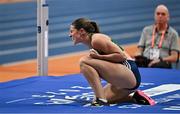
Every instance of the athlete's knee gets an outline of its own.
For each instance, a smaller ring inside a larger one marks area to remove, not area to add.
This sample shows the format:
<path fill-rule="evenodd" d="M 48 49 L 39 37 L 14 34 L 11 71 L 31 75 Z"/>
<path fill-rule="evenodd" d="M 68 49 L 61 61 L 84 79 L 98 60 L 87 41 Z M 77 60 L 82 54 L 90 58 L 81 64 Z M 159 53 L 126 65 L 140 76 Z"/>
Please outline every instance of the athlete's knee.
<path fill-rule="evenodd" d="M 86 58 L 85 57 L 81 57 L 79 61 L 80 68 L 82 66 L 83 66 L 86 60 Z"/>
<path fill-rule="evenodd" d="M 88 64 L 87 63 L 90 58 L 87 56 L 83 56 L 85 57 L 81 57 L 79 61 L 79 64 L 80 66 L 84 64 Z"/>
<path fill-rule="evenodd" d="M 80 69 L 81 74 L 82 73 L 86 70 L 87 70 L 87 66 L 86 61 L 87 61 L 87 57 L 82 57 L 82 59 L 81 57 L 79 61 Z"/>

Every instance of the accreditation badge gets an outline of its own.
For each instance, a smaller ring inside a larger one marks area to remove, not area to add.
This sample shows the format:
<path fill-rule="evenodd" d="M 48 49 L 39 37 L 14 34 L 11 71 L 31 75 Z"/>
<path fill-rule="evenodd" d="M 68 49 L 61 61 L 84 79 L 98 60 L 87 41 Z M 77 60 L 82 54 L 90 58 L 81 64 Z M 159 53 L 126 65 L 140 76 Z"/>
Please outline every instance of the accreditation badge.
<path fill-rule="evenodd" d="M 151 48 L 150 51 L 150 57 L 151 61 L 153 59 L 158 59 L 160 54 L 160 49 L 156 48 Z"/>

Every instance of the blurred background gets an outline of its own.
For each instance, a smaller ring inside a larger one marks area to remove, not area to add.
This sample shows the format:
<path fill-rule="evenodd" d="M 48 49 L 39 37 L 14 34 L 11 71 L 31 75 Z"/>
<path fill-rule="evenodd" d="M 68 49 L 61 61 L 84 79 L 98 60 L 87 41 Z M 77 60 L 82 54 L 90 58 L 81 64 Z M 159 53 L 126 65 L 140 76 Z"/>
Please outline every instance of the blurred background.
<path fill-rule="evenodd" d="M 154 11 L 157 5 L 161 4 L 165 4 L 169 8 L 170 14 L 170 25 L 176 29 L 180 35 L 180 0 L 45 0 L 49 6 L 49 58 L 53 57 L 60 58 L 66 54 L 70 54 L 88 50 L 83 45 L 73 46 L 71 40 L 68 36 L 69 31 L 69 27 L 72 21 L 80 17 L 85 17 L 95 21 L 99 24 L 101 32 L 110 35 L 115 41 L 124 46 L 136 45 L 139 40 L 142 30 L 144 26 L 152 24 L 154 20 Z M 23 71 L 24 75 L 35 75 L 36 69 L 37 47 L 37 6 L 36 0 L 0 0 L 0 39 L 0 78 L 7 77 L 11 75 L 16 76 L 20 75 Z M 65 67 L 64 63 L 68 63 L 68 61 L 61 63 L 56 61 L 55 59 L 55 63 L 49 63 L 50 70 L 52 69 L 52 74 L 61 75 L 61 68 L 57 69 L 57 64 L 61 66 Z M 29 65 L 25 65 L 20 68 L 17 66 L 10 66 L 12 65 L 21 63 L 29 60 L 34 61 L 34 64 Z M 71 69 L 72 66 L 65 69 Z M 55 73 L 56 70 L 59 73 Z"/>

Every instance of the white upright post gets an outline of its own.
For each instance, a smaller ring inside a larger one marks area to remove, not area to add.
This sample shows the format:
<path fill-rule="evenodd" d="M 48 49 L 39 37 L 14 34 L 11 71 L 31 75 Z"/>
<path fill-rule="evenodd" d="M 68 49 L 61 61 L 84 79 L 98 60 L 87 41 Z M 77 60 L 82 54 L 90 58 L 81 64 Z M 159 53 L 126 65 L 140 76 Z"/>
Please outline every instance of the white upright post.
<path fill-rule="evenodd" d="M 48 75 L 48 23 L 49 25 L 48 18 L 48 4 L 46 4 L 45 0 L 37 0 L 37 71 L 39 76 L 43 76 Z"/>

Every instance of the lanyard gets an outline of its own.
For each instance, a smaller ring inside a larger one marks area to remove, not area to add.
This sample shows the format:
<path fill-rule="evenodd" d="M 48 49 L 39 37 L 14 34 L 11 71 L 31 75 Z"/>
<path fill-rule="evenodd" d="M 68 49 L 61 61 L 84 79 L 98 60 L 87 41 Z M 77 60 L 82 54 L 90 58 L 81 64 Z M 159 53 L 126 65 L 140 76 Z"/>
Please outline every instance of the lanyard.
<path fill-rule="evenodd" d="M 152 40 L 151 46 L 153 49 L 154 45 L 155 35 L 156 30 L 156 26 L 153 27 Z M 162 43 L 164 39 L 165 35 L 165 32 L 167 31 L 163 31 L 161 36 L 160 41 L 158 47 L 159 48 L 163 47 L 162 46 Z"/>

